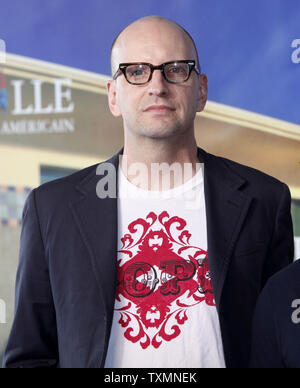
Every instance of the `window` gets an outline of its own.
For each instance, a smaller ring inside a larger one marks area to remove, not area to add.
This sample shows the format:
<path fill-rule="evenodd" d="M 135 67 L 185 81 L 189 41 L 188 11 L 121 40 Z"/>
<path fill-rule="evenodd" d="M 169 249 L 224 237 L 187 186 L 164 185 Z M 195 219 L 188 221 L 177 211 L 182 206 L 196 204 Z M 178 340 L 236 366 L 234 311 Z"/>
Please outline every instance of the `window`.
<path fill-rule="evenodd" d="M 57 179 L 67 176 L 79 170 L 74 169 L 66 168 L 51 166 L 41 166 L 40 168 L 41 184 Z"/>

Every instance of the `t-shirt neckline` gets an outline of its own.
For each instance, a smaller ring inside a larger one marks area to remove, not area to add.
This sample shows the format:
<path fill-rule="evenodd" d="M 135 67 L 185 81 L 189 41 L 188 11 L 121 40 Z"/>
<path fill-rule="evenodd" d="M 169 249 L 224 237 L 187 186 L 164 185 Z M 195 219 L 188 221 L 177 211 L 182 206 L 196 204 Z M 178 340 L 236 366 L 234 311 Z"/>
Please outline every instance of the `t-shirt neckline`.
<path fill-rule="evenodd" d="M 150 198 L 156 198 L 165 199 L 173 197 L 177 197 L 186 192 L 194 189 L 203 183 L 204 169 L 204 163 L 199 163 L 200 167 L 196 174 L 193 177 L 183 184 L 171 189 L 167 190 L 157 191 L 159 190 L 146 190 L 139 187 L 134 184 L 128 180 L 119 163 L 118 171 L 119 183 L 119 187 L 121 186 L 122 190 L 126 189 L 128 192 L 134 196 L 145 198 L 145 197 Z"/>

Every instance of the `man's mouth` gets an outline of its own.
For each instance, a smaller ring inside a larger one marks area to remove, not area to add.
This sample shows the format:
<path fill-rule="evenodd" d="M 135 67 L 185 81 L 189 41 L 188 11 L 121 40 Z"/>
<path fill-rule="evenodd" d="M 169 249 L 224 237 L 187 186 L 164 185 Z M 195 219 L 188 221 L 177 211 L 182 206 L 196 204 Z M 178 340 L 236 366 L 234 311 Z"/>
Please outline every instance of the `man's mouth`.
<path fill-rule="evenodd" d="M 169 106 L 165 105 L 152 105 L 148 107 L 143 111 L 146 112 L 152 112 L 163 113 L 168 112 L 175 111 L 175 109 Z"/>

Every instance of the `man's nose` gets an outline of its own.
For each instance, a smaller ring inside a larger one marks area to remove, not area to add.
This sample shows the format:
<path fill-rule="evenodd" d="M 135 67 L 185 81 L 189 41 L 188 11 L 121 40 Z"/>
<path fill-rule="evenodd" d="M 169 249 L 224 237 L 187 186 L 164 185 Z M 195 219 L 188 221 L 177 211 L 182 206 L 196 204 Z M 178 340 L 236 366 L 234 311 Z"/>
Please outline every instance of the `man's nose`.
<path fill-rule="evenodd" d="M 168 92 L 168 83 L 163 74 L 161 70 L 154 70 L 152 74 L 152 78 L 150 82 L 149 81 L 148 92 L 151 95 L 158 95 L 156 96 L 166 95 Z"/>

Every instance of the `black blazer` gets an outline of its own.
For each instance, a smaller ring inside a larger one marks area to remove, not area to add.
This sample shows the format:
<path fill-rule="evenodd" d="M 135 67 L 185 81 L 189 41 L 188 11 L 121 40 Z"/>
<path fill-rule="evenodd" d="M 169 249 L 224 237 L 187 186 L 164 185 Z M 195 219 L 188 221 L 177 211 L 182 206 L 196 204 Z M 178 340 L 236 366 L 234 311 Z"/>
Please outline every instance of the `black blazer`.
<path fill-rule="evenodd" d="M 15 317 L 4 357 L 4 367 L 27 367 L 46 366 L 69 367 L 104 367 L 115 304 L 117 253 L 117 198 L 99 199 L 96 194 L 96 186 L 101 177 L 95 173 L 98 165 L 94 165 L 65 178 L 44 184 L 31 192 L 24 206 L 19 265 L 16 282 Z M 219 317 L 227 367 L 248 367 L 250 355 L 251 321 L 257 299 L 268 278 L 293 260 L 293 230 L 290 211 L 291 198 L 288 187 L 277 180 L 256 170 L 208 153 L 198 147 L 198 158 L 205 164 L 204 177 L 208 241 L 208 256 L 213 288 Z M 117 168 L 122 150 L 106 162 Z"/>

